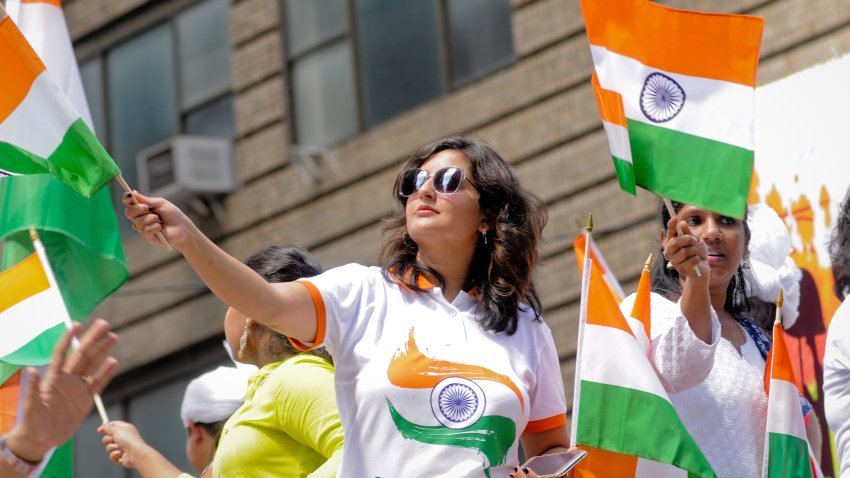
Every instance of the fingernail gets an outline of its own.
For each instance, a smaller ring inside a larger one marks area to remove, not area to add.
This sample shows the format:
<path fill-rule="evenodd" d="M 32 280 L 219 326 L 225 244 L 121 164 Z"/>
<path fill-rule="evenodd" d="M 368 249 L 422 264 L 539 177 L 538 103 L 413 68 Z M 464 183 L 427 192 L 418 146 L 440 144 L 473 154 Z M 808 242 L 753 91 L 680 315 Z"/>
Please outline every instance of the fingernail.
<path fill-rule="evenodd" d="M 132 194 L 131 192 L 127 192 L 123 195 L 127 198 L 129 198 L 133 195 Z"/>
<path fill-rule="evenodd" d="M 529 473 L 529 469 L 527 468 L 523 468 L 523 472 L 527 474 Z"/>
<path fill-rule="evenodd" d="M 514 472 L 520 471 L 518 470 L 520 469 L 516 466 L 514 466 Z"/>
<path fill-rule="evenodd" d="M 153 207 L 152 206 L 148 206 L 148 208 L 149 212 L 153 213 L 154 211 Z"/>

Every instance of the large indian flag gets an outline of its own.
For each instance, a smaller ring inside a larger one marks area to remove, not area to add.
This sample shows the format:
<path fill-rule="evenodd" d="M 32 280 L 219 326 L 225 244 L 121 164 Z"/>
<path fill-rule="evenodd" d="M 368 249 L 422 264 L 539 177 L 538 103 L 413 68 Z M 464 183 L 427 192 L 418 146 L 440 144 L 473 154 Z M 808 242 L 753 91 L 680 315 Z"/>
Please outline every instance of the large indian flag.
<path fill-rule="evenodd" d="M 762 468 L 764 477 L 773 478 L 813 478 L 813 467 L 797 390 L 795 377 L 785 342 L 784 332 L 781 323 L 776 321 L 773 330 L 773 345 L 767 362 L 765 382 L 768 399 L 768 405 L 765 441 L 765 462 Z"/>
<path fill-rule="evenodd" d="M 754 89 L 759 50 L 764 20 L 758 17 L 677 10 L 645 0 L 580 0 L 595 69 L 593 82 L 615 167 L 622 189 L 634 194 L 636 185 L 668 198 L 695 205 L 734 217 L 743 217 L 752 174 L 754 141 Z"/>
<path fill-rule="evenodd" d="M 0 102 L 0 171 L 15 174 L 51 173 L 82 195 L 89 197 L 119 173 L 119 168 L 99 142 L 90 128 L 48 72 L 44 64 L 4 9 L 0 6 L 0 88 L 3 92 Z"/>
<path fill-rule="evenodd" d="M 710 464 L 682 423 L 647 357 L 646 346 L 640 343 L 619 309 L 618 304 L 591 259 L 581 254 L 583 280 L 575 396 L 573 412 L 572 444 L 588 451 L 588 458 L 581 462 L 573 472 L 574 478 L 603 477 L 717 477 Z"/>

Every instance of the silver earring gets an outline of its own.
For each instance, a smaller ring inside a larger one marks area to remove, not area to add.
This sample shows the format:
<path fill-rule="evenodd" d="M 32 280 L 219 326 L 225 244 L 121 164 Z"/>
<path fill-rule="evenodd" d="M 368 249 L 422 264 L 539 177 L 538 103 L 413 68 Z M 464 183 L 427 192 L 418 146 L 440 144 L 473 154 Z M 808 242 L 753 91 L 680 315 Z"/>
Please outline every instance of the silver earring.
<path fill-rule="evenodd" d="M 244 326 L 242 336 L 241 334 L 240 340 L 239 349 L 237 353 L 237 358 L 241 359 L 244 358 L 247 346 L 248 338 L 248 331 L 249 325 L 247 321 L 246 321 Z"/>
<path fill-rule="evenodd" d="M 482 230 L 481 233 L 483 239 L 484 245 L 487 245 L 488 243 L 487 233 L 486 230 Z"/>
<path fill-rule="evenodd" d="M 674 268 L 674 267 L 672 263 L 668 261 L 664 261 L 666 262 L 666 266 L 665 266 L 667 270 L 673 270 Z"/>
<path fill-rule="evenodd" d="M 403 244 L 412 249 L 415 249 L 417 246 L 415 242 L 413 242 L 406 230 L 403 234 Z"/>

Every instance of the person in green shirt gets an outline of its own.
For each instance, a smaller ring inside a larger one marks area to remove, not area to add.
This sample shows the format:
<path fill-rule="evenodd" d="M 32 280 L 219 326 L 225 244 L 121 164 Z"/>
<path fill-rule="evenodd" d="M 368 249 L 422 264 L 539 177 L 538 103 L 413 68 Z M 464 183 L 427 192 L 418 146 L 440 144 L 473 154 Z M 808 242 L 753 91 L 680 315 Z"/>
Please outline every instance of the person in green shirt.
<path fill-rule="evenodd" d="M 225 317 L 225 334 L 232 349 L 237 350 L 236 360 L 255 365 L 260 369 L 249 380 L 245 402 L 225 424 L 211 466 L 200 476 L 225 477 L 335 477 L 342 457 L 343 433 L 335 400 L 334 368 L 325 350 L 301 353 L 294 349 L 286 337 L 258 323 L 230 307 Z M 110 459 L 124 467 L 135 469 L 144 477 L 188 477 L 158 452 L 143 441 L 134 426 L 126 422 L 112 421 L 99 428 Z M 322 269 L 312 256 L 301 248 L 288 246 L 274 246 L 254 254 L 245 263 L 269 282 L 286 282 L 319 274 Z"/>

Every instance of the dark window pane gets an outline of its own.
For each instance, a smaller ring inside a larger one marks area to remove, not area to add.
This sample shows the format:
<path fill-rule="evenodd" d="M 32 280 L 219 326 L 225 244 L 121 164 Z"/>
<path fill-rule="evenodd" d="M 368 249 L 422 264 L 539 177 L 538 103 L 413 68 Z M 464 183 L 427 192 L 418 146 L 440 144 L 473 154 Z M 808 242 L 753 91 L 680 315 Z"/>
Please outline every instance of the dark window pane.
<path fill-rule="evenodd" d="M 231 64 L 230 59 L 231 49 L 229 33 L 229 0 L 208 0 L 186 10 L 178 15 L 176 19 L 178 42 L 178 63 L 180 67 L 180 84 L 181 106 L 184 110 L 229 90 L 231 83 Z"/>
<path fill-rule="evenodd" d="M 94 128 L 97 135 L 101 142 L 106 144 L 107 133 L 106 124 L 106 114 L 104 98 L 103 71 L 103 63 L 100 57 L 96 57 L 80 65 L 80 72 L 84 90 L 92 118 Z"/>
<path fill-rule="evenodd" d="M 124 468 L 110 461 L 101 440 L 102 436 L 95 431 L 102 423 L 98 413 L 92 413 L 83 423 L 74 437 L 74 459 L 75 477 L 124 478 L 126 474 Z M 124 420 L 120 405 L 116 404 L 106 408 L 107 415 L 110 420 Z"/>
<path fill-rule="evenodd" d="M 287 45 L 290 55 L 295 55 L 347 31 L 348 26 L 345 0 L 285 0 L 284 4 L 287 22 Z"/>
<path fill-rule="evenodd" d="M 140 150 L 164 140 L 178 132 L 174 65 L 172 51 L 172 37 L 169 25 L 163 24 L 127 41 L 110 51 L 107 57 L 108 91 L 112 153 L 122 171 L 124 177 L 131 187 L 138 187 L 135 157 Z"/>
<path fill-rule="evenodd" d="M 357 0 L 356 8 L 357 32 L 364 119 L 368 128 L 437 97 L 443 92 L 437 13 L 436 1 Z"/>
<path fill-rule="evenodd" d="M 233 102 L 231 96 L 227 96 L 210 104 L 196 110 L 187 115 L 185 123 L 185 129 L 187 134 L 193 135 L 212 136 L 230 138 L 234 135 L 234 123 Z"/>
<path fill-rule="evenodd" d="M 355 133 L 357 129 L 356 97 L 352 75 L 353 70 L 350 49 L 347 42 L 341 42 L 304 57 L 294 64 L 292 69 L 293 107 L 296 143 L 317 146 L 325 146 L 333 144 Z"/>
<path fill-rule="evenodd" d="M 180 409 L 186 386 L 192 377 L 182 379 L 172 382 L 149 393 L 138 396 L 129 401 L 128 414 L 129 421 L 135 425 L 143 439 L 151 446 L 162 454 L 178 468 L 185 471 L 192 472 L 192 468 L 185 455 L 185 448 L 187 433 L 180 418 Z M 135 471 L 133 476 L 140 476 Z"/>
<path fill-rule="evenodd" d="M 453 83 L 458 84 L 474 79 L 513 61 L 514 57 L 512 38 L 511 9 L 509 0 L 448 0 L 448 10 Z"/>

